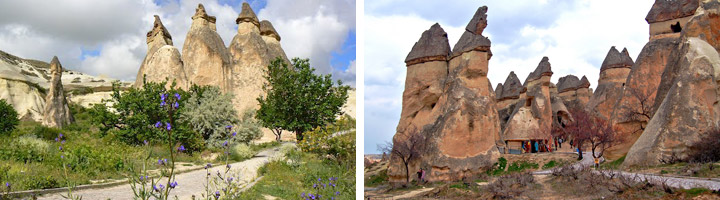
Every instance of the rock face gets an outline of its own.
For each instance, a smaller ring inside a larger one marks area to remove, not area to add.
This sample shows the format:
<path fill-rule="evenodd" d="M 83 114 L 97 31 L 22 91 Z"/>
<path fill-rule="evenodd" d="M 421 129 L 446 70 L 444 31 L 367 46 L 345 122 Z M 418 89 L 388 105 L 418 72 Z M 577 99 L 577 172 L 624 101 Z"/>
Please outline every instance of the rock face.
<path fill-rule="evenodd" d="M 168 81 L 167 85 L 170 86 L 174 80 L 178 87 L 185 89 L 189 88 L 186 73 L 182 63 L 180 51 L 173 46 L 172 39 L 169 33 L 160 20 L 159 16 L 155 15 L 155 22 L 152 30 L 147 33 L 147 37 L 148 51 L 136 78 L 135 87 L 143 87 L 143 78 L 148 82 L 159 82 L 167 80 Z"/>
<path fill-rule="evenodd" d="M 657 92 L 656 92 L 660 84 L 663 72 L 667 63 L 667 58 L 671 55 L 671 51 L 677 47 L 679 42 L 677 37 L 666 37 L 652 40 L 645 45 L 631 69 L 625 83 L 625 87 L 619 100 L 613 111 L 611 122 L 614 128 L 622 134 L 624 139 L 623 143 L 612 148 L 606 152 L 607 158 L 611 159 L 615 159 L 625 155 L 630 148 L 637 140 L 642 133 L 642 129 L 646 127 L 647 123 L 654 112 L 653 107 Z M 643 113 L 647 113 L 649 117 L 643 115 Z"/>
<path fill-rule="evenodd" d="M 720 34 L 718 34 L 720 31 L 720 2 L 716 1 L 702 1 L 700 6 L 695 13 L 695 15 L 691 17 L 683 29 L 681 34 L 685 37 L 697 37 L 707 42 L 717 50 L 720 50 Z M 698 3 L 695 0 L 694 3 Z"/>
<path fill-rule="evenodd" d="M 522 141 L 531 140 L 546 140 L 551 141 L 550 130 L 556 114 L 553 110 L 553 101 L 551 97 L 551 85 L 555 86 L 549 81 L 553 73 L 551 67 L 548 57 L 544 57 L 533 72 L 529 74 L 525 81 L 525 88 L 527 88 L 524 97 L 517 102 L 514 110 L 504 128 L 502 137 L 510 150 L 520 150 Z M 558 112 L 562 111 L 561 115 L 567 115 L 567 110 L 560 99 L 555 99 L 555 108 Z"/>
<path fill-rule="evenodd" d="M 584 76 L 580 79 L 573 75 L 568 75 L 559 79 L 557 84 L 558 96 L 561 98 L 564 105 L 571 109 L 584 109 L 589 101 L 591 94 L 589 90 L 590 84 L 586 76 Z"/>
<path fill-rule="evenodd" d="M 670 80 L 663 76 L 662 82 L 673 82 L 665 97 L 653 117 L 649 122 L 646 129 L 629 151 L 623 165 L 627 166 L 648 165 L 655 165 L 660 164 L 660 160 L 675 156 L 681 159 L 686 158 L 687 147 L 697 141 L 708 131 L 717 128 L 720 109 L 718 105 L 718 76 L 720 76 L 720 57 L 717 52 L 710 44 L 698 38 L 686 38 L 683 43 L 681 48 L 673 53 L 666 70 L 669 70 L 670 66 L 676 66 L 678 74 Z"/>
<path fill-rule="evenodd" d="M 192 24 L 186 37 L 182 52 L 182 60 L 187 78 L 188 84 L 209 85 L 215 85 L 220 87 L 222 91 L 228 92 L 229 88 L 230 69 L 232 61 L 230 55 L 225 46 L 222 39 L 217 33 L 215 24 L 216 18 L 207 14 L 202 4 L 199 4 L 195 14 L 192 18 Z"/>
<path fill-rule="evenodd" d="M 621 97 L 622 96 L 624 84 L 631 69 L 634 63 L 628 55 L 629 54 L 621 53 L 613 46 L 609 51 L 601 66 L 600 77 L 598 81 L 598 86 L 593 95 L 588 103 L 587 108 L 590 112 L 604 119 L 609 121 L 613 110 L 615 106 Z"/>
<path fill-rule="evenodd" d="M 483 172 L 491 167 L 493 162 L 500 154 L 495 145 L 502 141 L 499 137 L 500 126 L 495 105 L 495 94 L 487 78 L 490 42 L 487 38 L 481 35 L 486 25 L 486 16 L 487 7 L 483 6 L 477 11 L 460 40 L 453 49 L 457 49 L 449 62 L 438 60 L 408 65 L 408 77 L 411 77 L 410 69 L 422 65 L 433 65 L 440 69 L 434 73 L 448 72 L 443 88 L 436 103 L 427 105 L 425 101 L 414 103 L 416 108 L 423 106 L 430 107 L 431 111 L 423 124 L 415 117 L 413 127 L 403 123 L 406 113 L 413 113 L 406 106 L 409 99 L 404 95 L 402 123 L 398 125 L 398 132 L 393 139 L 395 144 L 405 141 L 413 134 L 419 134 L 423 136 L 425 149 L 415 161 L 410 164 L 409 172 L 417 171 L 418 167 L 427 170 L 426 179 L 431 182 L 457 180 Z M 444 31 L 440 32 L 438 26 L 425 32 L 419 42 L 413 47 L 414 51 L 430 45 L 423 44 L 437 44 L 440 49 L 447 46 L 431 41 L 447 41 Z M 391 158 L 391 162 L 388 173 L 391 182 L 399 183 L 405 181 L 405 170 L 401 160 L 396 155 Z M 443 51 L 423 50 L 424 53 L 412 52 L 408 55 L 433 56 L 441 58 L 451 52 Z M 426 100 L 435 99 L 436 92 L 423 91 Z M 447 70 L 442 70 L 443 63 L 448 66 Z M 407 85 L 404 94 L 408 94 Z M 478 40 L 487 41 L 478 43 Z M 421 100 L 417 98 L 411 101 Z M 410 61 L 415 59 L 406 59 Z"/>
<path fill-rule="evenodd" d="M 61 81 L 62 71 L 62 67 L 57 57 L 54 57 L 51 62 L 50 66 L 50 70 L 52 74 L 52 77 L 50 81 L 50 87 L 48 91 L 47 95 L 45 99 L 46 104 L 43 115 L 43 119 L 42 124 L 45 126 L 52 127 L 61 128 L 73 122 L 74 120 L 71 114 L 69 109 L 67 100 L 64 93 L 63 86 Z"/>
<path fill-rule="evenodd" d="M 259 108 L 256 98 L 263 94 L 262 87 L 265 81 L 263 77 L 264 71 L 270 63 L 270 56 L 268 53 L 268 46 L 260 33 L 260 23 L 249 5 L 245 1 L 242 11 L 236 21 L 238 24 L 238 32 L 230 43 L 229 50 L 233 62 L 232 69 L 232 75 L 233 79 L 231 92 L 235 94 L 234 104 L 239 113 L 243 113 L 251 109 L 255 109 Z M 277 46 L 279 49 L 279 41 L 277 41 Z"/>
<path fill-rule="evenodd" d="M 695 13 L 699 5 L 699 0 L 674 0 L 670 1 L 666 0 L 656 0 L 645 20 L 650 24 L 650 35 L 651 39 L 657 39 L 665 37 L 676 37 L 683 29 L 688 21 Z"/>

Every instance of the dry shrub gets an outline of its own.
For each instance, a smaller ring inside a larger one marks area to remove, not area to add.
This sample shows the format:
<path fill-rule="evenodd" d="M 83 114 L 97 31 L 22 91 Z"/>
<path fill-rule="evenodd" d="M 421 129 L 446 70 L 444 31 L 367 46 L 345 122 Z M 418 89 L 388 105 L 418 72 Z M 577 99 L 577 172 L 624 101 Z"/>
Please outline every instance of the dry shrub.
<path fill-rule="evenodd" d="M 515 174 L 505 175 L 498 178 L 495 181 L 488 185 L 488 190 L 493 194 L 493 198 L 500 199 L 514 199 L 518 198 L 526 191 L 528 187 L 535 183 L 534 177 L 528 173 L 517 173 Z"/>
<path fill-rule="evenodd" d="M 696 142 L 692 144 L 689 148 L 687 161 L 692 162 L 698 162 L 702 163 L 715 162 L 720 161 L 720 148 L 718 148 L 720 145 L 720 129 L 716 129 L 707 132 Z"/>

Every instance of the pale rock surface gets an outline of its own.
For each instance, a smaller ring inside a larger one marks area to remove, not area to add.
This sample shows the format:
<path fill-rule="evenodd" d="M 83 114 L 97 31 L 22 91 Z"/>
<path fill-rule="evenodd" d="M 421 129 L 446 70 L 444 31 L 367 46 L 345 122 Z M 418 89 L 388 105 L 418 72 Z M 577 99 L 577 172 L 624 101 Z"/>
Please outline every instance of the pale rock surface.
<path fill-rule="evenodd" d="M 158 82 L 167 81 L 168 88 L 174 80 L 178 87 L 184 89 L 188 89 L 189 87 L 186 74 L 181 57 L 180 51 L 173 46 L 172 39 L 169 33 L 160 20 L 159 16 L 155 15 L 154 28 L 147 33 L 147 39 L 148 51 L 136 78 L 134 86 L 137 87 L 141 87 L 144 85 L 143 81 L 150 82 Z"/>
<path fill-rule="evenodd" d="M 242 11 L 237 18 L 238 26 L 238 32 L 234 37 L 229 46 L 229 53 L 233 62 L 231 69 L 232 73 L 231 91 L 235 96 L 233 103 L 236 109 L 241 113 L 260 108 L 256 98 L 263 95 L 262 86 L 266 81 L 264 78 L 264 71 L 270 63 L 268 52 L 268 48 L 260 33 L 259 23 L 254 13 L 247 2 L 244 2 Z"/>
<path fill-rule="evenodd" d="M 602 64 L 597 88 L 590 99 L 587 105 L 587 109 L 590 113 L 609 121 L 613 110 L 618 101 L 622 96 L 624 84 L 631 69 L 634 63 L 630 57 L 625 53 L 621 53 L 613 46 L 609 51 L 605 59 Z"/>
<path fill-rule="evenodd" d="M 207 14 L 202 4 L 199 4 L 195 14 L 192 18 L 192 24 L 188 32 L 183 46 L 182 55 L 183 66 L 188 80 L 188 85 L 194 84 L 201 85 L 214 85 L 220 87 L 222 91 L 227 92 L 230 88 L 228 79 L 230 78 L 230 69 L 232 62 L 230 54 L 224 44 L 222 39 L 215 30 L 215 17 Z"/>

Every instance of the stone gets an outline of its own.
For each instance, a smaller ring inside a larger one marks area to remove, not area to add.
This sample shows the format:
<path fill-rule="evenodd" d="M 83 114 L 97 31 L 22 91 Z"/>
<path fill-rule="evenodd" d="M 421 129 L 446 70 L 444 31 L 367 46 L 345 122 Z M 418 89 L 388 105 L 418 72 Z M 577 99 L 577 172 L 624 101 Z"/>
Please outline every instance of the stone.
<path fill-rule="evenodd" d="M 519 98 L 521 93 L 524 92 L 524 88 L 516 74 L 512 70 L 504 82 L 504 84 L 502 90 L 502 96 L 497 96 L 498 100 L 511 99 L 517 99 Z"/>
<path fill-rule="evenodd" d="M 634 63 L 628 55 L 621 53 L 613 46 L 609 51 L 605 59 L 602 64 L 597 88 L 590 99 L 587 105 L 587 109 L 593 114 L 605 120 L 610 121 L 612 112 L 620 98 L 622 97 L 623 89 L 625 83 L 628 75 Z"/>
<path fill-rule="evenodd" d="M 56 55 L 52 60 L 50 66 L 50 70 L 52 74 L 52 77 L 50 81 L 50 87 L 47 93 L 45 100 L 46 105 L 43 114 L 43 119 L 42 124 L 45 126 L 59 128 L 64 127 L 75 121 L 70 111 L 67 100 L 65 96 L 61 79 L 63 69 Z"/>
<path fill-rule="evenodd" d="M 541 79 L 543 77 L 548 76 L 552 76 L 553 73 L 550 66 L 549 59 L 548 57 L 543 57 L 543 58 L 536 69 L 528 75 L 528 76 L 525 81 L 524 85 L 528 84 L 528 82 L 530 82 Z M 546 83 L 550 83 L 548 82 L 546 81 Z"/>
<path fill-rule="evenodd" d="M 452 56 L 453 58 L 461 55 L 466 52 L 473 51 L 477 50 L 478 51 L 488 52 L 488 61 L 492 55 L 490 48 L 491 43 L 489 39 L 481 34 L 487 25 L 487 15 L 486 15 L 488 8 L 484 6 L 478 9 L 473 17 L 472 21 L 467 25 L 465 31 L 461 37 L 452 50 Z"/>
<path fill-rule="evenodd" d="M 269 62 L 277 58 L 283 59 L 286 63 L 290 63 L 290 60 L 288 59 L 286 54 L 282 48 L 280 42 L 281 38 L 272 25 L 270 21 L 264 20 L 260 22 L 260 33 L 267 46 L 267 57 L 269 58 Z"/>
<path fill-rule="evenodd" d="M 238 31 L 228 47 L 232 62 L 232 81 L 230 84 L 233 88 L 229 91 L 236 95 L 233 101 L 235 109 L 240 113 L 244 113 L 249 111 L 258 109 L 259 105 L 256 98 L 264 94 L 262 87 L 266 81 L 264 77 L 265 71 L 272 60 L 268 52 L 268 45 L 261 35 L 259 25 L 252 20 L 255 15 L 248 3 L 243 3 L 243 9 L 236 22 L 238 22 Z M 278 40 L 275 48 L 281 50 Z M 284 51 L 281 55 L 277 55 L 284 57 Z M 275 39 L 267 37 L 267 39 Z"/>
<path fill-rule="evenodd" d="M 568 75 L 564 77 L 561 77 L 558 81 L 557 88 L 558 92 L 557 96 L 561 99 L 563 103 L 566 108 L 577 109 L 584 109 L 589 101 L 591 94 L 589 91 L 590 84 L 586 76 L 584 76 L 580 79 L 573 75 Z"/>
<path fill-rule="evenodd" d="M 494 91 L 495 91 L 495 96 L 497 97 L 501 97 L 502 95 L 502 91 L 503 87 L 502 83 L 498 83 Z"/>
<path fill-rule="evenodd" d="M 502 142 L 499 136 L 500 127 L 495 104 L 495 93 L 487 77 L 489 54 L 489 39 L 487 49 L 478 49 L 472 48 L 453 57 L 449 62 L 440 60 L 418 63 L 408 63 L 408 71 L 403 99 L 403 108 L 397 132 L 393 138 L 394 143 L 404 142 L 415 134 L 422 135 L 425 149 L 418 158 L 410 163 L 408 171 L 413 172 L 420 168 L 425 169 L 427 180 L 431 182 L 460 180 L 481 173 L 490 168 L 500 154 L 496 145 Z M 397 155 L 392 155 L 388 171 L 390 182 L 398 184 L 405 181 L 405 169 Z M 486 38 L 476 32 L 466 30 L 474 38 Z M 487 7 L 481 7 L 476 14 L 486 15 Z M 468 44 L 460 42 L 453 49 L 460 48 Z M 451 52 L 446 51 L 434 55 L 447 55 Z M 436 33 L 434 37 L 445 37 L 445 36 Z M 416 73 L 422 70 L 432 73 Z M 443 43 L 439 48 L 445 48 Z M 446 40 L 439 38 L 442 42 Z"/>
<path fill-rule="evenodd" d="M 247 2 L 243 2 L 241 12 L 236 20 L 236 24 L 240 24 L 242 22 L 247 22 L 257 25 L 255 26 L 260 26 L 260 23 L 255 13 L 248 3 Z"/>
<path fill-rule="evenodd" d="M 652 40 L 645 45 L 639 55 L 637 60 L 632 67 L 626 80 L 620 99 L 615 107 L 610 121 L 615 129 L 623 136 L 623 142 L 616 146 L 607 150 L 605 155 L 609 159 L 616 159 L 625 155 L 641 134 L 642 130 L 650 119 L 640 115 L 627 116 L 631 113 L 642 113 L 645 106 L 645 111 L 649 111 L 650 117 L 654 112 L 653 107 L 658 89 L 661 82 L 663 72 L 667 64 L 667 59 L 671 54 L 672 50 L 676 48 L 679 44 L 678 38 L 669 37 Z"/>
<path fill-rule="evenodd" d="M 189 87 L 186 74 L 181 57 L 180 51 L 172 45 L 173 45 L 170 34 L 160 20 L 159 16 L 155 15 L 155 21 L 152 29 L 147 34 L 147 38 L 148 50 L 145 58 L 138 72 L 134 86 L 139 88 L 144 85 L 143 81 L 150 82 L 158 82 L 167 81 L 167 87 L 169 88 L 174 80 L 179 88 L 188 89 Z"/>
<path fill-rule="evenodd" d="M 182 55 L 183 66 L 188 80 L 188 85 L 192 84 L 203 85 L 211 85 L 218 86 L 224 92 L 228 92 L 230 88 L 230 70 L 232 62 L 230 55 L 222 39 L 215 30 L 215 17 L 208 16 L 202 4 L 199 4 L 195 14 L 192 18 L 192 24 L 188 32 L 183 46 Z"/>
<path fill-rule="evenodd" d="M 447 61 L 449 57 L 450 49 L 447 34 L 437 22 L 427 30 L 423 32 L 420 39 L 414 45 L 412 49 L 405 59 L 406 65 L 411 65 L 413 64 L 431 61 Z"/>
<path fill-rule="evenodd" d="M 645 19 L 648 23 L 652 23 L 666 21 L 674 19 L 681 18 L 693 15 L 698 7 L 699 0 L 655 0 L 655 2 L 647 15 Z"/>
<path fill-rule="evenodd" d="M 684 37 L 697 37 L 707 42 L 716 49 L 720 51 L 720 2 L 716 1 L 701 1 L 701 5 L 697 10 L 694 16 L 691 17 L 683 29 L 681 35 Z"/>
<path fill-rule="evenodd" d="M 715 49 L 709 44 L 700 38 L 687 38 L 683 40 L 681 48 L 672 54 L 667 70 L 673 65 L 678 69 L 678 73 L 672 80 L 668 80 L 663 76 L 662 82 L 670 81 L 674 82 L 663 99 L 653 118 L 649 121 L 646 129 L 630 149 L 623 164 L 625 166 L 641 166 L 661 164 L 661 159 L 667 159 L 674 156 L 680 159 L 687 158 L 688 147 L 702 138 L 709 131 L 717 128 L 720 111 L 718 104 L 718 76 L 720 76 L 720 57 Z"/>

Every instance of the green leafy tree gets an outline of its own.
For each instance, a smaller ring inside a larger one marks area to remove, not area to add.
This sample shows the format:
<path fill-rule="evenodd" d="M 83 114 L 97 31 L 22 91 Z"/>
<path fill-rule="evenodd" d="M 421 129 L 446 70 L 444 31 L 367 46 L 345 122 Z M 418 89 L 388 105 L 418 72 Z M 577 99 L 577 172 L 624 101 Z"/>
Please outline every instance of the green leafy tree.
<path fill-rule="evenodd" d="M 291 67 L 281 59 L 277 59 L 271 62 L 265 76 L 267 83 L 262 87 L 267 95 L 257 98 L 260 106 L 256 116 L 261 122 L 263 126 L 272 130 L 278 141 L 284 129 L 294 132 L 298 141 L 303 141 L 303 132 L 334 122 L 337 116 L 342 114 L 341 108 L 347 100 L 349 86 L 343 86 L 341 81 L 337 81 L 337 86 L 332 80 L 331 75 L 316 75 L 314 68 L 310 67 L 309 59 L 293 58 Z"/>
<path fill-rule="evenodd" d="M 19 123 L 18 114 L 15 110 L 12 105 L 8 104 L 5 99 L 0 99 L 0 135 L 4 134 L 8 134 L 14 130 Z"/>

